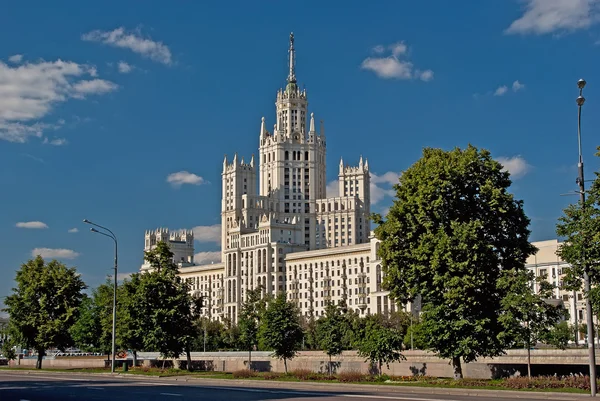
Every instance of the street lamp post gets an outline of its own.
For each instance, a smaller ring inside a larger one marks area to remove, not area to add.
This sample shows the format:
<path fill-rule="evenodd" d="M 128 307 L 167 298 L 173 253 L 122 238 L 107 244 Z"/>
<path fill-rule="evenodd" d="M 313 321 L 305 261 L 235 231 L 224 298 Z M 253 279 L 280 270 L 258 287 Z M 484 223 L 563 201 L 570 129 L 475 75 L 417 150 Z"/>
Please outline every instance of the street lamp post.
<path fill-rule="evenodd" d="M 589 354 L 590 384 L 591 396 L 595 396 L 597 391 L 596 384 L 596 371 L 595 350 L 594 337 L 593 314 L 591 301 L 589 296 L 591 287 L 589 273 L 589 267 L 586 261 L 585 248 L 585 241 L 583 241 L 582 252 L 581 256 L 583 267 L 584 289 L 586 298 L 587 342 Z M 586 84 L 584 79 L 578 80 L 579 95 L 576 100 L 578 107 L 578 149 L 579 153 L 578 168 L 578 177 L 576 181 L 579 186 L 579 190 L 581 207 L 581 214 L 585 219 L 585 186 L 581 134 L 581 117 L 582 107 L 585 102 L 582 92 Z M 585 235 L 581 231 L 578 235 Z"/>
<path fill-rule="evenodd" d="M 111 230 L 107 228 L 94 223 L 84 218 L 83 222 L 100 228 L 107 231 L 108 233 L 103 232 L 96 229 L 92 227 L 90 230 L 95 233 L 103 235 L 110 238 L 114 241 L 115 246 L 114 267 L 114 275 L 113 298 L 113 308 L 112 331 L 112 349 L 111 372 L 115 373 L 116 349 L 116 313 L 117 291 L 117 283 L 118 261 L 118 244 L 117 239 L 115 235 Z"/>

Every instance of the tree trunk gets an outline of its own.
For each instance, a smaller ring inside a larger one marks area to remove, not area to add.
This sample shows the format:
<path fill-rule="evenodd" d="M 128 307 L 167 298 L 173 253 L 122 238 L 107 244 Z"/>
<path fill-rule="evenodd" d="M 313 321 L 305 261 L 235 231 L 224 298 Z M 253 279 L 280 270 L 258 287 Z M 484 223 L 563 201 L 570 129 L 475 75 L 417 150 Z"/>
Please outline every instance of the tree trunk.
<path fill-rule="evenodd" d="M 332 376 L 332 358 L 330 354 L 329 357 L 329 367 L 328 365 L 329 376 Z"/>
<path fill-rule="evenodd" d="M 528 378 L 531 378 L 531 350 L 529 345 L 528 344 L 527 353 L 527 364 L 528 374 Z"/>
<path fill-rule="evenodd" d="M 382 362 L 380 359 L 378 362 L 378 368 L 379 374 L 381 377 L 382 373 Z"/>
<path fill-rule="evenodd" d="M 41 369 L 42 367 L 42 362 L 45 352 L 45 350 L 38 350 L 38 357 L 36 363 L 36 369 Z"/>
<path fill-rule="evenodd" d="M 133 352 L 133 366 L 134 368 L 137 367 L 137 352 L 135 349 Z"/>
<path fill-rule="evenodd" d="M 454 379 L 457 380 L 462 379 L 463 377 L 462 369 L 461 364 L 460 357 L 453 357 L 452 360 L 453 371 Z"/>
<path fill-rule="evenodd" d="M 192 365 L 190 348 L 188 345 L 186 348 L 186 359 L 187 369 L 190 373 L 192 370 Z"/>
<path fill-rule="evenodd" d="M 252 365 L 251 356 L 252 348 L 250 345 L 249 351 L 248 368 L 250 370 L 254 370 L 252 369 Z"/>
<path fill-rule="evenodd" d="M 288 359 L 284 358 L 284 364 L 285 374 L 289 373 L 288 372 L 287 365 L 287 360 Z"/>

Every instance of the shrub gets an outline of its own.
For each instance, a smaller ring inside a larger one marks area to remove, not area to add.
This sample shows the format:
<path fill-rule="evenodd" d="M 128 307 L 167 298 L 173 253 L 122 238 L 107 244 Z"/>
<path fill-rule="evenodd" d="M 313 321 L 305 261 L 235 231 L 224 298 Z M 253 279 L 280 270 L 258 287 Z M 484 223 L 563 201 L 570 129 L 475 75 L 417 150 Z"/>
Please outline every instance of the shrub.
<path fill-rule="evenodd" d="M 308 369 L 297 369 L 292 372 L 293 376 L 301 380 L 314 380 L 318 378 L 318 376 Z"/>
<path fill-rule="evenodd" d="M 564 377 L 550 376 L 540 376 L 531 378 L 525 377 L 515 377 L 506 379 L 500 384 L 504 387 L 514 389 L 546 389 L 569 388 L 573 388 L 585 390 L 589 390 L 590 389 L 588 376 L 568 376 Z"/>
<path fill-rule="evenodd" d="M 262 377 L 266 380 L 276 380 L 286 375 L 282 373 L 272 372 L 266 372 Z"/>
<path fill-rule="evenodd" d="M 247 369 L 244 369 L 233 372 L 233 377 L 236 379 L 241 379 L 255 377 L 259 375 L 254 371 Z"/>
<path fill-rule="evenodd" d="M 366 376 L 359 371 L 345 371 L 338 374 L 337 373 L 337 378 L 339 382 L 356 382 L 365 381 L 366 377 Z"/>

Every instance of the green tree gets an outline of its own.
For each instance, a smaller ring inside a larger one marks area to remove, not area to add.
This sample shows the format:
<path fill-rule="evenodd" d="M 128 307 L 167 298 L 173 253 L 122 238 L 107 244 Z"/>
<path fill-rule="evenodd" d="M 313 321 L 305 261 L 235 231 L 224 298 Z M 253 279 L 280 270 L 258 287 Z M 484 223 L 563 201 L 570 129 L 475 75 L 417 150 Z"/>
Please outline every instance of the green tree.
<path fill-rule="evenodd" d="M 91 352 L 100 352 L 107 353 L 110 348 L 102 347 L 101 340 L 101 331 L 100 322 L 97 316 L 93 298 L 89 297 L 84 294 L 78 313 L 78 317 L 75 323 L 71 326 L 69 330 L 74 343 L 80 350 Z"/>
<path fill-rule="evenodd" d="M 581 202 L 569 205 L 563 212 L 564 214 L 559 219 L 556 230 L 557 235 L 565 239 L 556 253 L 561 259 L 569 264 L 569 268 L 563 268 L 565 290 L 582 290 L 584 266 L 589 269 L 591 288 L 590 294 L 585 294 L 590 300 L 595 311 L 600 310 L 600 260 L 600 172 L 595 172 L 595 178 L 590 188 L 586 193 L 587 197 L 582 209 Z M 600 148 L 598 146 L 596 156 L 600 157 Z"/>
<path fill-rule="evenodd" d="M 238 326 L 240 334 L 239 339 L 240 345 L 249 352 L 248 368 L 252 369 L 251 354 L 253 349 L 258 346 L 258 336 L 260 321 L 263 314 L 266 308 L 266 304 L 262 298 L 262 287 L 259 287 L 253 290 L 248 290 L 246 300 L 242 305 L 238 319 Z"/>
<path fill-rule="evenodd" d="M 553 326 L 542 338 L 545 343 L 556 347 L 560 349 L 566 349 L 568 343 L 574 339 L 573 330 L 569 325 L 567 321 L 563 321 Z"/>
<path fill-rule="evenodd" d="M 72 339 L 68 329 L 75 323 L 83 296 L 82 292 L 86 287 L 75 268 L 68 268 L 63 264 L 55 260 L 45 263 L 42 257 L 38 255 L 35 259 L 30 260 L 21 266 L 16 275 L 16 280 L 17 287 L 12 289 L 13 293 L 5 298 L 5 311 L 10 315 L 9 324 L 9 330 L 12 336 L 19 340 L 23 346 L 36 350 L 38 357 L 35 369 L 41 369 L 42 361 L 47 349 L 54 347 L 64 350 L 68 346 L 72 344 Z"/>
<path fill-rule="evenodd" d="M 404 339 L 405 348 L 410 348 L 412 343 L 412 349 L 422 349 L 426 348 L 427 344 L 426 337 L 427 336 L 419 320 L 415 319 L 412 325 L 408 327 L 405 334 Z"/>
<path fill-rule="evenodd" d="M 133 331 L 128 337 L 128 341 L 137 346 L 140 339 L 145 350 L 156 350 L 161 353 L 163 358 L 178 358 L 182 352 L 186 352 L 188 369 L 192 369 L 190 352 L 193 341 L 198 335 L 194 323 L 201 306 L 201 298 L 196 298 L 191 295 L 188 283 L 177 275 L 178 271 L 177 266 L 173 261 L 173 254 L 165 242 L 159 242 L 155 248 L 145 252 L 145 258 L 151 268 L 148 272 L 133 274 L 128 282 L 124 285 L 128 299 L 125 303 L 127 322 Z"/>
<path fill-rule="evenodd" d="M 101 352 L 108 355 L 112 352 L 112 331 L 113 309 L 113 295 L 114 287 L 109 277 L 106 282 L 93 289 L 91 297 L 85 297 L 79 309 L 79 316 L 76 322 L 70 329 L 71 334 L 76 345 L 83 350 L 93 352 Z M 117 305 L 117 323 L 121 321 L 120 305 Z M 116 342 L 120 345 L 120 334 L 123 330 L 117 330 Z"/>
<path fill-rule="evenodd" d="M 555 286 L 547 281 L 545 276 L 536 279 L 534 273 L 530 271 L 512 272 L 514 276 L 505 275 L 500 281 L 500 288 L 508 294 L 502 300 L 503 314 L 499 317 L 506 330 L 501 335 L 506 337 L 507 343 L 516 342 L 524 345 L 527 350 L 527 361 L 528 377 L 531 377 L 531 347 L 536 345 L 540 341 L 548 336 L 552 328 L 565 318 L 565 311 L 562 305 L 549 303 Z M 529 284 L 536 281 L 539 289 L 537 294 Z"/>
<path fill-rule="evenodd" d="M 145 327 L 151 324 L 150 319 L 145 314 L 145 308 L 148 307 L 141 291 L 141 275 L 137 273 L 132 275 L 129 279 L 124 280 L 118 293 L 118 312 L 121 312 L 117 321 L 117 335 L 120 339 L 120 344 L 133 352 L 134 366 L 137 366 L 137 352 L 145 349 L 145 351 L 156 351 L 156 349 L 145 347 L 144 341 Z"/>
<path fill-rule="evenodd" d="M 462 378 L 461 358 L 466 364 L 480 356 L 494 357 L 503 353 L 505 346 L 499 335 L 504 329 L 500 321 L 501 303 L 506 294 L 499 286 L 499 281 L 506 272 L 524 270 L 526 258 L 536 251 L 529 241 L 529 220 L 524 213 L 522 201 L 516 200 L 508 191 L 511 181 L 508 172 L 503 171 L 503 166 L 492 158 L 489 152 L 469 145 L 467 149 L 444 150 L 428 148 L 424 149 L 422 158 L 401 175 L 399 184 L 395 185 L 396 198 L 384 222 L 379 214 L 372 216 L 378 225 L 375 231 L 378 238 L 382 241 L 379 252 L 385 272 L 383 285 L 398 303 L 404 304 L 422 295 L 422 328 L 426 334 L 428 348 L 435 351 L 440 357 L 451 359 L 455 378 Z"/>
<path fill-rule="evenodd" d="M 389 363 L 399 361 L 405 357 L 400 353 L 403 343 L 403 336 L 397 329 L 386 326 L 384 320 L 381 315 L 369 315 L 364 318 L 364 327 L 360 332 L 360 336 L 356 344 L 360 356 L 366 358 L 373 364 L 377 364 L 379 374 L 382 375 L 382 364 L 385 363 L 389 367 Z"/>
<path fill-rule="evenodd" d="M 261 343 L 265 349 L 273 350 L 273 356 L 284 361 L 285 372 L 287 373 L 287 360 L 293 359 L 296 355 L 301 343 L 303 334 L 300 322 L 300 314 L 298 308 L 292 303 L 286 301 L 286 294 L 282 292 L 268 304 L 259 328 L 259 338 Z"/>
<path fill-rule="evenodd" d="M 320 349 L 326 352 L 329 358 L 328 370 L 330 376 L 332 373 L 332 356 L 341 354 L 344 348 L 344 336 L 347 329 L 347 322 L 338 306 L 332 303 L 327 305 L 324 316 L 317 320 L 316 325 L 316 336 L 318 340 L 318 344 Z"/>

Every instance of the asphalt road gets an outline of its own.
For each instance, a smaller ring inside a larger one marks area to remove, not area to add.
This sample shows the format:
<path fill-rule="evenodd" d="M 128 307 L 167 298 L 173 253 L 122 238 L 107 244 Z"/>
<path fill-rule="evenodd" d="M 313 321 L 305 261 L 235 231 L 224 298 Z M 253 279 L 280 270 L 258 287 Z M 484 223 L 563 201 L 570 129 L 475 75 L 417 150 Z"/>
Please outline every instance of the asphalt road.
<path fill-rule="evenodd" d="M 422 389 L 375 386 L 366 389 L 362 386 L 340 385 L 318 385 L 307 383 L 281 383 L 255 382 L 251 383 L 227 382 L 204 379 L 184 381 L 166 378 L 139 378 L 128 376 L 98 376 L 75 374 L 65 374 L 14 372 L 0 371 L 0 401 L 29 401 L 102 400 L 116 401 L 147 400 L 253 401 L 257 400 L 330 401 L 369 400 L 433 401 L 483 401 L 516 399 L 516 395 L 501 391 L 492 393 L 480 391 L 476 394 L 466 395 L 466 392 L 454 391 L 450 394 L 431 394 L 432 389 Z M 573 400 L 580 397 L 570 394 L 560 395 L 519 393 L 517 399 L 525 401 L 545 399 L 564 400 Z"/>

